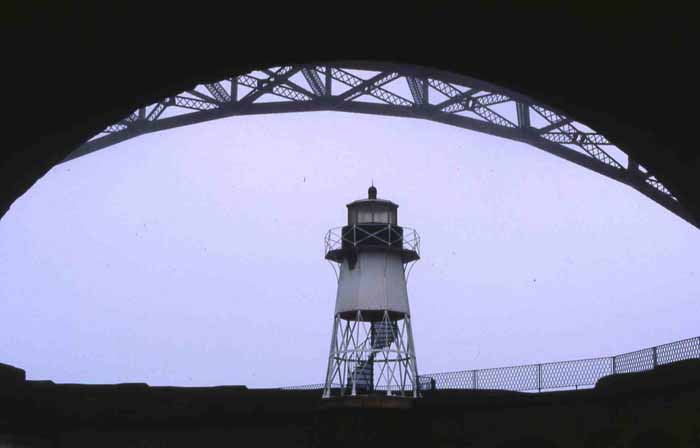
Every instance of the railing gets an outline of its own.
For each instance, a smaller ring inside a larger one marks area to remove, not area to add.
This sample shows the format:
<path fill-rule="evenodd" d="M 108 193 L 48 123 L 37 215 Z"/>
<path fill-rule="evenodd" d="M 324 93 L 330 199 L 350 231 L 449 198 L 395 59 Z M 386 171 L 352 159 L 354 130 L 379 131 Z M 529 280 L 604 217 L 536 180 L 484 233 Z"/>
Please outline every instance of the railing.
<path fill-rule="evenodd" d="M 369 224 L 370 225 L 352 225 L 330 229 L 326 234 L 324 239 L 325 253 L 327 254 L 333 251 L 342 249 L 348 246 L 354 247 L 370 243 L 374 245 L 385 245 L 389 247 L 399 248 L 404 250 L 413 251 L 420 256 L 420 236 L 414 229 L 402 226 Z"/>
<path fill-rule="evenodd" d="M 599 379 L 609 375 L 653 370 L 658 366 L 684 360 L 700 358 L 700 337 L 694 337 L 615 356 L 507 367 L 437 373 L 419 376 L 419 388 L 423 390 L 444 389 L 491 389 L 529 392 L 546 390 L 587 388 L 594 386 Z M 282 387 L 288 390 L 302 390 L 323 389 L 323 383 L 302 386 Z"/>

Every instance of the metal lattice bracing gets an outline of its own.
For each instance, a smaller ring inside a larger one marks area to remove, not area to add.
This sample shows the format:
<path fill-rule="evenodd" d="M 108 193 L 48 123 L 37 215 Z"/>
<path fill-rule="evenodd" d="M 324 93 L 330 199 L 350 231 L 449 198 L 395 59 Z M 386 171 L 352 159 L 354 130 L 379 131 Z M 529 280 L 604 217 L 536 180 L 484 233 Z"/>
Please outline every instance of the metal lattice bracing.
<path fill-rule="evenodd" d="M 326 380 L 323 386 L 323 397 L 378 393 L 401 396 L 418 396 L 418 377 L 409 316 L 404 316 L 398 320 L 390 317 L 386 310 L 380 321 L 365 321 L 361 311 L 357 311 L 353 320 L 345 320 L 336 315 L 333 328 Z"/>
<path fill-rule="evenodd" d="M 292 112 L 335 111 L 424 119 L 527 143 L 554 155 L 630 186 L 692 224 L 698 226 L 691 216 L 661 181 L 633 160 L 607 138 L 561 113 L 521 95 L 478 80 L 430 69 L 390 64 L 348 62 L 323 65 L 301 65 L 270 68 L 205 84 L 137 110 L 92 138 L 69 155 L 68 160 L 96 151 L 143 134 L 233 116 Z"/>

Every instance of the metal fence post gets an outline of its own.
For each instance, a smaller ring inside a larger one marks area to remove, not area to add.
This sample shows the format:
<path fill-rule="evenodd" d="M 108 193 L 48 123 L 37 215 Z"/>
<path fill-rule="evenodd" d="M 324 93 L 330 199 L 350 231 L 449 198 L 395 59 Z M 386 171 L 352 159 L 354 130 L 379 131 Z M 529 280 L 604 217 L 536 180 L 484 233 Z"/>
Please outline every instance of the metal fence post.
<path fill-rule="evenodd" d="M 617 372 L 616 365 L 616 356 L 612 356 L 612 373 L 614 376 Z"/>
<path fill-rule="evenodd" d="M 476 390 L 478 386 L 477 377 L 477 372 L 476 370 L 472 370 L 472 389 L 475 390 Z"/>
<path fill-rule="evenodd" d="M 652 347 L 652 352 L 653 368 L 656 369 L 658 365 L 657 358 L 657 347 L 655 346 L 656 347 Z"/>
<path fill-rule="evenodd" d="M 538 364 L 537 367 L 537 382 L 538 392 L 541 392 L 542 388 L 542 364 Z"/>

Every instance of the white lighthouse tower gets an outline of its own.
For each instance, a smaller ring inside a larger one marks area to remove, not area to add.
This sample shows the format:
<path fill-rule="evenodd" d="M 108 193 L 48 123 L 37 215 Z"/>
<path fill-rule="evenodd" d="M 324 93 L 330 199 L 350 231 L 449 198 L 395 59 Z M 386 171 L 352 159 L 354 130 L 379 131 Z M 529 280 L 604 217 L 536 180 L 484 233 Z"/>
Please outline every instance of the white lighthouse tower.
<path fill-rule="evenodd" d="M 417 397 L 419 393 L 417 368 L 406 282 L 407 266 L 419 259 L 419 236 L 414 230 L 399 226 L 397 220 L 398 205 L 390 201 L 377 198 L 377 189 L 373 186 L 368 189 L 368 198 L 347 204 L 349 221 L 345 227 L 330 230 L 326 236 L 326 259 L 339 265 L 337 298 L 329 357 L 323 397 L 350 395 L 384 394 L 398 396 Z"/>

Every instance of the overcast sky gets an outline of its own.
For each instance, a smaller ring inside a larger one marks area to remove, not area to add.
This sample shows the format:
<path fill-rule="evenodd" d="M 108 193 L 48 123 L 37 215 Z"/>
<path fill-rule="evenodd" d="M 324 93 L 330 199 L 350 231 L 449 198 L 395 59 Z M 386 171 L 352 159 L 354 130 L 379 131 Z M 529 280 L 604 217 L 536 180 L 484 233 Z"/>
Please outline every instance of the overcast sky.
<path fill-rule="evenodd" d="M 323 380 L 330 341 L 336 282 L 332 269 L 323 258 L 323 233 L 345 223 L 347 202 L 364 197 L 372 179 L 380 196 L 399 203 L 399 223 L 414 228 L 422 235 L 422 257 L 411 273 L 409 289 L 419 372 L 425 373 L 603 356 L 699 335 L 700 293 L 700 231 L 628 187 L 520 143 L 418 120 L 319 112 L 234 118 L 143 136 L 53 168 L 0 219 L 0 362 L 25 368 L 29 379 L 90 383 L 146 382 L 152 385 L 198 385 L 243 384 L 256 387 L 317 383 Z"/>

